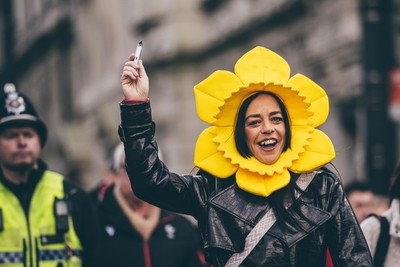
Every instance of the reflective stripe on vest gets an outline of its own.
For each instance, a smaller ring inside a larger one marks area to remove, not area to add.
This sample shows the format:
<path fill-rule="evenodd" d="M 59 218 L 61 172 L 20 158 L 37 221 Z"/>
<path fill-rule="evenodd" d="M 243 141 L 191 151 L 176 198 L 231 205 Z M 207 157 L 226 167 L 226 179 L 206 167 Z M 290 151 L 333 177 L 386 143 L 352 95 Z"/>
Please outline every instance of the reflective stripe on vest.
<path fill-rule="evenodd" d="M 73 250 L 69 251 L 65 250 L 40 250 L 40 257 L 39 255 L 40 261 L 59 261 L 64 260 L 73 256 L 76 257 L 81 257 L 81 251 L 79 250 Z"/>
<path fill-rule="evenodd" d="M 36 267 L 36 262 L 39 262 L 40 267 L 47 267 L 54 266 L 59 262 L 64 263 L 64 266 L 81 267 L 81 255 L 82 247 L 74 228 L 71 216 L 68 217 L 69 230 L 65 235 L 55 239 L 48 239 L 52 242 L 44 242 L 45 237 L 49 237 L 56 236 L 56 220 L 54 214 L 54 202 L 55 198 L 61 199 L 64 198 L 63 178 L 60 174 L 49 171 L 45 171 L 36 188 L 31 200 L 28 222 L 17 198 L 6 188 L 0 182 L 0 206 L 3 212 L 4 229 L 0 233 L 0 267 L 4 264 L 10 263 L 14 261 L 16 267 L 25 266 L 24 263 L 28 266 L 30 261 Z"/>
<path fill-rule="evenodd" d="M 23 253 L 21 252 L 11 252 L 4 251 L 0 252 L 0 264 L 11 263 L 23 263 Z"/>

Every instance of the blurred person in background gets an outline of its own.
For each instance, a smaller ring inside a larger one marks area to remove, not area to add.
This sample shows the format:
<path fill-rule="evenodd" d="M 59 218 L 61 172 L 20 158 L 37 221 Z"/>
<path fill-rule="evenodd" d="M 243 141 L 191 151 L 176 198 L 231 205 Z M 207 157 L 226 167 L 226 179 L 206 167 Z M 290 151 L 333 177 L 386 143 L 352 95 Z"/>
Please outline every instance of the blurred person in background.
<path fill-rule="evenodd" d="M 380 215 L 370 216 L 361 223 L 361 226 L 374 259 L 375 267 L 389 267 L 400 266 L 400 161 L 393 172 L 389 190 L 390 204 L 390 208 L 388 209 Z"/>
<path fill-rule="evenodd" d="M 113 171 L 115 170 L 114 163 L 118 161 L 119 161 L 119 159 L 111 158 L 110 162 L 110 166 L 106 169 L 103 172 L 101 179 L 95 186 L 95 187 L 88 191 L 91 199 L 97 208 L 97 206 L 98 202 L 102 200 L 102 197 L 104 197 L 104 191 L 110 186 L 114 184 L 115 180 L 117 177 L 117 172 Z M 118 153 L 113 153 L 112 157 L 113 157 Z"/>
<path fill-rule="evenodd" d="M 360 223 L 365 219 L 372 213 L 374 212 L 375 200 L 375 195 L 373 191 L 369 185 L 365 183 L 356 180 L 352 182 L 345 186 L 345 191 L 349 202 L 352 207 L 355 214 L 357 218 Z"/>
<path fill-rule="evenodd" d="M 0 98 L 0 222 L 0 266 L 31 267 L 48 266 L 95 267 L 95 246 L 97 242 L 97 225 L 94 209 L 88 196 L 84 191 L 69 182 L 60 174 L 49 170 L 44 162 L 39 158 L 47 138 L 47 128 L 38 116 L 33 106 L 27 97 L 17 92 L 14 84 L 5 84 L 4 93 Z"/>
<path fill-rule="evenodd" d="M 388 202 L 386 197 L 376 195 L 368 184 L 357 180 L 355 180 L 344 187 L 349 202 L 356 216 L 359 223 L 366 219 L 371 213 L 381 214 L 385 210 L 388 208 Z M 328 250 L 326 267 L 334 267 L 330 254 Z"/>
<path fill-rule="evenodd" d="M 97 267 L 124 266 L 147 267 L 202 267 L 206 266 L 203 253 L 200 246 L 199 234 L 190 221 L 180 215 L 168 212 L 141 200 L 134 195 L 125 167 L 125 156 L 123 144 L 119 143 L 114 150 L 110 172 L 107 177 L 107 181 L 97 192 L 97 209 L 101 226 L 101 239 L 99 250 L 99 261 Z"/>

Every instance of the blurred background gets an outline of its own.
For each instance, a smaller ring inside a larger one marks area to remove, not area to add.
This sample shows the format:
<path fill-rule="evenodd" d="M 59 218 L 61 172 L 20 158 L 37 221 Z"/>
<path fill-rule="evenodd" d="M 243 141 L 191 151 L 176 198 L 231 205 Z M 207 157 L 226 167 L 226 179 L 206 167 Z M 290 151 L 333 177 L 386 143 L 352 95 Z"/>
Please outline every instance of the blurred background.
<path fill-rule="evenodd" d="M 43 158 L 53 170 L 59 171 L 88 190 L 99 183 L 108 164 L 111 150 L 118 141 L 119 103 L 123 97 L 119 85 L 119 74 L 130 53 L 135 51 L 137 42 L 142 40 L 144 45 L 142 57 L 150 79 L 153 118 L 157 124 L 157 138 L 163 153 L 163 158 L 171 170 L 181 174 L 190 172 L 193 167 L 193 151 L 198 135 L 207 126 L 197 118 L 192 87 L 218 69 L 233 70 L 234 64 L 241 55 L 258 45 L 274 50 L 289 62 L 293 74 L 302 73 L 318 83 L 326 90 L 330 98 L 330 117 L 322 128 L 330 137 L 335 145 L 337 156 L 334 162 L 345 184 L 353 180 L 371 181 L 378 192 L 385 193 L 391 173 L 398 158 L 399 142 L 398 125 L 400 121 L 400 0 L 190 0 L 0 0 L 0 86 L 9 81 L 15 83 L 18 90 L 29 96 L 49 129 L 49 140 L 44 151 Z"/>

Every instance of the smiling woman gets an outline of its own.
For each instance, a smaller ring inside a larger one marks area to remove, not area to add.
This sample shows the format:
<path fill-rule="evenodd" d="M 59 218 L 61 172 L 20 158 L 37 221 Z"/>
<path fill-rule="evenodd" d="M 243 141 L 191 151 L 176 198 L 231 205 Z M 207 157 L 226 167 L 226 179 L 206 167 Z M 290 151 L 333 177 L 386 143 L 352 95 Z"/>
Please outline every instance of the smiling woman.
<path fill-rule="evenodd" d="M 235 65 L 235 72 L 217 71 L 195 86 L 194 90 L 199 118 L 211 126 L 202 132 L 197 141 L 194 156 L 194 164 L 201 170 L 195 175 L 181 175 L 171 172 L 157 156 L 157 146 L 149 99 L 149 82 L 142 61 L 138 65 L 129 61 L 125 63 L 120 83 L 126 99 L 120 104 L 121 114 L 120 136 L 125 145 L 126 165 L 133 190 L 138 197 L 162 208 L 190 215 L 197 219 L 202 236 L 207 261 L 214 266 L 325 266 L 328 247 L 335 266 L 372 266 L 372 259 L 359 225 L 344 193 L 341 182 L 337 176 L 325 167 L 336 156 L 332 142 L 318 127 L 324 123 L 329 114 L 329 100 L 324 90 L 305 76 L 298 74 L 290 78 L 290 69 L 286 61 L 274 52 L 262 47 L 256 47 L 241 57 Z"/>

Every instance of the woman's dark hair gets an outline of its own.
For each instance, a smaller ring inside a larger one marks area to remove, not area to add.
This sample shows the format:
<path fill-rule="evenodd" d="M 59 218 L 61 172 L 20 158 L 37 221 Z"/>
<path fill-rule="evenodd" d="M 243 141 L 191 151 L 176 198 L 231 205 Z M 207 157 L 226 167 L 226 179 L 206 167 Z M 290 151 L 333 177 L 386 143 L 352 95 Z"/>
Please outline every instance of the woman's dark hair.
<path fill-rule="evenodd" d="M 290 173 L 291 175 L 289 184 L 281 189 L 274 192 L 268 197 L 268 201 L 275 214 L 277 221 L 281 228 L 286 229 L 290 232 L 294 229 L 300 231 L 304 230 L 293 215 L 293 213 L 289 213 L 286 207 L 286 201 L 289 200 L 291 201 L 291 207 L 294 212 L 307 221 L 309 221 L 304 215 L 301 211 L 300 206 L 295 197 L 295 191 L 302 193 L 304 192 L 296 185 L 296 181 L 299 177 L 299 174 Z"/>
<path fill-rule="evenodd" d="M 390 200 L 396 199 L 400 199 L 400 163 L 399 161 L 397 165 L 395 168 L 391 177 L 391 184 L 390 182 L 389 192 Z"/>
<path fill-rule="evenodd" d="M 290 172 L 290 181 L 288 185 L 274 192 L 268 197 L 268 201 L 276 216 L 278 224 L 284 229 L 286 229 L 290 232 L 294 232 L 294 228 L 298 231 L 306 231 L 299 222 L 297 217 L 294 215 L 296 214 L 302 219 L 310 224 L 315 225 L 315 223 L 309 218 L 304 215 L 301 209 L 301 206 L 303 203 L 300 198 L 296 198 L 296 192 L 301 194 L 310 196 L 308 192 L 302 190 L 296 183 L 297 180 L 301 175 Z M 335 176 L 333 172 L 325 166 L 321 167 L 321 169 L 324 173 L 324 175 Z M 285 203 L 288 201 L 289 200 L 291 204 L 290 209 L 294 212 L 289 212 Z"/>
<path fill-rule="evenodd" d="M 268 95 L 274 98 L 277 102 L 281 110 L 286 132 L 285 137 L 285 143 L 283 149 L 284 152 L 290 147 L 291 139 L 291 132 L 288 113 L 286 108 L 281 99 L 273 93 L 265 91 L 261 91 L 252 95 L 246 99 L 240 107 L 239 110 L 234 132 L 234 135 L 236 147 L 239 154 L 245 158 L 249 158 L 252 154 L 246 142 L 245 127 L 246 112 L 251 102 L 260 95 Z"/>

